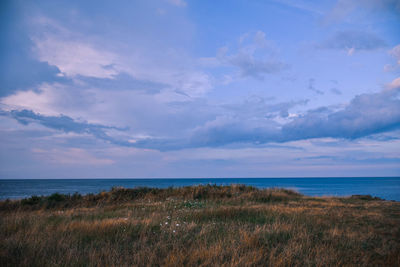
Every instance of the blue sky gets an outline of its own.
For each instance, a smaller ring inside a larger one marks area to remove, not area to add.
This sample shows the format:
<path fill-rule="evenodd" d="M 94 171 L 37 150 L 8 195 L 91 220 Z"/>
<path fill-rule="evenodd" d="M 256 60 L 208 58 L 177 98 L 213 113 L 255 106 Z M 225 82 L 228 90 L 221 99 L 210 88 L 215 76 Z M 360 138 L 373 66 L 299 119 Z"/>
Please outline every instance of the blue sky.
<path fill-rule="evenodd" d="M 159 0 L 149 1 L 2 1 L 0 5 L 0 56 L 0 178 L 72 178 L 233 177 L 378 176 L 400 176 L 400 3 L 395 0 L 296 1 L 284 0 L 224 1 Z"/>

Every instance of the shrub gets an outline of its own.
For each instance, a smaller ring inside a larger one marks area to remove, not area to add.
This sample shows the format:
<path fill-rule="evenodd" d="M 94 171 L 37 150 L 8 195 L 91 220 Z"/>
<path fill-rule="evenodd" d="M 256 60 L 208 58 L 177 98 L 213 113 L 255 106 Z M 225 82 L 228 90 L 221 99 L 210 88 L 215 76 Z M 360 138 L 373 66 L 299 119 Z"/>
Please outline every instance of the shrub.
<path fill-rule="evenodd" d="M 38 196 L 34 195 L 29 198 L 22 199 L 21 202 L 22 205 L 30 205 L 30 206 L 39 204 L 40 203 L 42 198 Z"/>
<path fill-rule="evenodd" d="M 47 198 L 48 201 L 60 202 L 65 200 L 66 198 L 66 196 L 58 193 L 54 193 L 48 197 Z"/>

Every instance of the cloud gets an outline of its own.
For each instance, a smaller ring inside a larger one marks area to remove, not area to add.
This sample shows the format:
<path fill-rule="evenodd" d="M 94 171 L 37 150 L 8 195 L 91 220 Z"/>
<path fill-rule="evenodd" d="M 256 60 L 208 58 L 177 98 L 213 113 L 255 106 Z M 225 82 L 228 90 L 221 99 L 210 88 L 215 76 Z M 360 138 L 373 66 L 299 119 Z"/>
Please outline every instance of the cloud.
<path fill-rule="evenodd" d="M 33 43 L 29 36 L 28 32 L 29 25 L 26 21 L 21 19 L 21 11 L 18 7 L 17 1 L 10 1 L 1 4 L 0 24 L 2 37 L 0 44 L 0 97 L 6 96 L 11 94 L 18 90 L 27 90 L 43 82 L 67 82 L 67 78 L 59 76 L 61 73 L 58 67 L 48 62 L 40 62 L 32 54 L 31 50 Z"/>
<path fill-rule="evenodd" d="M 238 54 L 227 56 L 223 58 L 223 60 L 240 69 L 241 76 L 248 77 L 261 78 L 265 75 L 279 72 L 287 66 L 282 62 L 263 59 L 255 59 L 252 55 L 247 53 L 239 52 Z"/>
<path fill-rule="evenodd" d="M 59 114 L 74 114 L 80 116 L 88 111 L 93 104 L 93 100 L 97 96 L 89 90 L 85 90 L 83 86 L 76 83 L 65 84 L 53 83 L 49 84 L 45 83 L 32 90 L 18 91 L 6 97 L 0 98 L 0 102 L 4 109 L 8 111 L 25 109 L 48 116 L 56 116 Z"/>
<path fill-rule="evenodd" d="M 400 77 L 395 79 L 390 83 L 385 87 L 389 90 L 395 90 L 399 88 L 400 88 Z"/>
<path fill-rule="evenodd" d="M 212 89 L 212 79 L 209 74 L 199 69 L 187 48 L 192 41 L 193 27 L 183 10 L 174 8 L 168 11 L 168 16 L 152 17 L 155 6 L 165 6 L 165 0 L 153 2 L 131 2 L 121 5 L 103 3 L 94 7 L 87 3 L 77 5 L 62 1 L 57 7 L 46 1 L 40 5 L 34 4 L 24 5 L 18 2 L 4 5 L 13 7 L 3 11 L 0 19 L 4 41 L 0 43 L 0 53 L 2 60 L 0 64 L 0 97 L 11 95 L 20 89 L 35 91 L 43 84 L 61 83 L 59 84 L 83 82 L 87 85 L 82 89 L 103 89 L 107 86 L 112 89 L 125 88 L 148 94 L 162 93 L 170 98 L 180 94 L 184 99 L 201 97 Z M 171 1 L 176 5 L 185 7 L 186 1 Z"/>
<path fill-rule="evenodd" d="M 138 148 L 143 148 L 154 149 L 162 151 L 166 151 L 206 147 L 218 147 L 238 143 L 253 143 L 257 144 L 264 143 L 263 140 L 270 139 L 277 135 L 277 123 L 270 119 L 256 119 L 244 121 L 238 117 L 220 115 L 215 120 L 207 122 L 204 126 L 197 127 L 190 132 L 189 135 L 183 138 L 147 138 L 139 140 L 133 145 Z M 270 123 L 262 123 L 266 120 Z"/>
<path fill-rule="evenodd" d="M 113 54 L 113 53 L 96 48 L 92 45 L 81 41 L 63 40 L 55 36 L 48 35 L 44 37 L 34 37 L 35 49 L 40 61 L 46 62 L 57 67 L 63 75 L 73 77 L 78 75 L 90 77 L 105 78 L 111 78 L 119 73 L 117 62 L 118 62 L 117 55 Z"/>
<path fill-rule="evenodd" d="M 188 4 L 183 0 L 166 0 L 167 2 L 173 5 L 180 7 L 184 7 Z"/>
<path fill-rule="evenodd" d="M 400 128 L 400 101 L 398 97 L 399 87 L 392 90 L 385 90 L 379 93 L 371 94 L 362 94 L 357 96 L 342 110 L 336 111 L 332 111 L 326 108 L 322 109 L 312 110 L 303 115 L 296 118 L 291 122 L 282 126 L 282 132 L 283 140 L 296 140 L 326 137 L 353 139 L 368 136 L 373 134 L 385 132 L 394 130 Z"/>
<path fill-rule="evenodd" d="M 253 34 L 249 33 L 242 35 L 239 39 L 239 46 L 236 52 L 232 53 L 228 53 L 229 51 L 228 47 L 223 47 L 219 49 L 216 58 L 203 59 L 203 63 L 213 64 L 215 65 L 217 60 L 221 64 L 238 68 L 242 77 L 252 77 L 258 79 L 263 79 L 265 75 L 270 74 L 277 73 L 287 68 L 287 64 L 277 59 L 275 51 L 266 38 L 266 34 L 262 31 L 258 31 Z"/>
<path fill-rule="evenodd" d="M 106 132 L 110 130 L 124 131 L 124 129 L 115 127 L 76 121 L 69 117 L 63 115 L 57 116 L 44 116 L 28 110 L 2 112 L 2 115 L 12 117 L 22 124 L 37 123 L 49 128 L 67 132 L 91 135 L 98 139 L 120 146 L 154 149 L 163 151 L 168 150 L 176 150 L 197 147 L 216 147 L 240 143 L 255 144 L 276 143 L 329 137 L 333 138 L 354 139 L 395 130 L 400 128 L 400 101 L 398 97 L 400 87 L 396 79 L 384 91 L 373 94 L 362 94 L 357 96 L 346 106 L 340 110 L 333 110 L 328 107 L 323 107 L 308 111 L 302 115 L 289 116 L 288 110 L 296 105 L 304 104 L 304 102 L 292 102 L 273 104 L 266 104 L 264 99 L 252 99 L 243 106 L 225 106 L 226 110 L 231 110 L 231 114 L 219 115 L 213 120 L 208 121 L 204 125 L 195 127 L 179 138 L 147 137 L 140 137 L 130 142 L 128 138 L 113 137 Z M 277 116 L 287 119 L 283 123 L 276 120 Z"/>
<path fill-rule="evenodd" d="M 253 39 L 255 43 L 258 47 L 266 47 L 268 44 L 268 42 L 266 38 L 266 34 L 262 31 L 258 30 L 254 35 Z M 241 43 L 242 42 L 244 41 L 242 37 Z"/>
<path fill-rule="evenodd" d="M 52 149 L 48 150 L 35 148 L 31 150 L 35 156 L 47 162 L 51 162 L 53 164 L 79 165 L 101 165 L 99 166 L 107 165 L 115 163 L 115 161 L 107 158 L 102 158 L 96 157 L 87 152 L 87 151 L 80 148 L 74 148 Z"/>
<path fill-rule="evenodd" d="M 396 66 L 391 64 L 385 64 L 383 69 L 385 73 L 386 72 L 392 72 L 396 70 Z"/>
<path fill-rule="evenodd" d="M 94 77 L 78 76 L 77 78 L 79 82 L 83 82 L 87 85 L 85 87 L 102 89 L 111 90 L 129 90 L 140 91 L 147 94 L 155 94 L 160 93 L 161 90 L 169 87 L 169 85 L 161 83 L 146 80 L 134 79 L 131 75 L 122 72 L 116 75 L 111 78 L 100 78 Z"/>
<path fill-rule="evenodd" d="M 195 147 L 210 146 L 220 146 L 235 143 L 264 143 L 268 140 L 275 138 L 278 133 L 278 124 L 272 120 L 263 118 L 256 118 L 244 121 L 239 118 L 222 116 L 217 118 L 213 121 L 207 123 L 202 127 L 196 128 L 190 138 L 191 142 Z"/>
<path fill-rule="evenodd" d="M 195 128 L 187 139 L 173 139 L 151 138 L 139 140 L 134 146 L 145 148 L 164 150 L 173 150 L 197 147 L 216 147 L 239 143 L 244 143 L 257 145 L 268 143 L 279 143 L 317 138 L 337 138 L 350 140 L 395 130 L 400 128 L 400 101 L 398 97 L 400 87 L 398 87 L 373 94 L 362 94 L 357 96 L 344 108 L 340 110 L 332 110 L 327 107 L 310 110 L 304 114 L 293 117 L 291 121 L 280 125 L 274 120 L 267 118 L 250 118 L 244 119 L 239 116 L 221 116 L 212 121 L 208 122 L 203 126 Z"/>
<path fill-rule="evenodd" d="M 134 38 L 129 45 L 119 43 L 112 39 L 100 39 L 96 36 L 91 36 L 79 31 L 72 31 L 54 20 L 46 17 L 40 17 L 35 20 L 35 25 L 38 29 L 36 34 L 31 38 L 34 42 L 34 50 L 39 60 L 48 62 L 60 70 L 59 74 L 74 80 L 84 81 L 89 86 L 105 89 L 105 86 L 131 88 L 128 90 L 137 90 L 151 94 L 159 93 L 163 90 L 173 94 L 179 93 L 188 97 L 198 97 L 203 95 L 212 88 L 210 76 L 191 65 L 192 60 L 185 52 L 169 46 L 170 39 L 175 40 L 175 32 L 172 26 L 156 34 L 152 32 L 148 34 L 150 39 L 140 40 L 143 44 Z M 161 52 L 157 44 L 160 40 L 160 35 L 165 35 L 162 44 L 165 50 Z M 118 38 L 134 36 L 134 30 L 127 29 L 124 35 Z M 153 25 L 153 20 L 140 21 L 140 23 Z M 164 27 L 168 24 L 175 24 L 175 19 L 166 21 Z M 135 24 L 129 26 L 137 28 L 143 29 Z M 178 36 L 176 42 L 184 37 Z"/>
<path fill-rule="evenodd" d="M 275 103 L 270 103 L 274 100 L 271 98 L 266 98 L 255 95 L 252 95 L 239 104 L 226 104 L 221 106 L 230 114 L 233 114 L 240 119 L 244 121 L 253 118 L 264 118 L 273 119 L 278 117 L 285 118 L 289 117 L 289 110 L 297 106 L 301 105 L 305 105 L 309 102 L 307 100 L 289 101 L 285 102 Z"/>
<path fill-rule="evenodd" d="M 341 95 L 342 93 L 339 89 L 335 88 L 331 88 L 330 91 L 332 93 L 337 95 Z"/>
<path fill-rule="evenodd" d="M 313 78 L 309 79 L 308 88 L 310 90 L 317 94 L 322 95 L 324 94 L 324 92 L 316 88 L 315 87 L 315 79 L 311 79 Z"/>
<path fill-rule="evenodd" d="M 2 56 L 2 63 L 0 63 L 0 98 L 12 94 L 18 90 L 26 90 L 36 86 L 43 82 L 59 82 L 66 81 L 65 78 L 57 76 L 60 72 L 58 68 L 47 63 L 43 62 L 38 62 L 31 59 L 23 53 L 17 53 L 18 55 L 11 59 L 12 55 Z"/>
<path fill-rule="evenodd" d="M 325 22 L 334 22 L 339 21 L 344 19 L 350 15 L 355 11 L 360 10 L 366 10 L 370 12 L 380 11 L 384 10 L 396 13 L 400 13 L 400 2 L 396 0 L 338 0 L 332 10 L 327 14 L 325 18 Z"/>
<path fill-rule="evenodd" d="M 281 125 L 269 120 L 255 119 L 251 121 L 234 120 L 230 119 L 220 120 L 207 124 L 192 135 L 193 143 L 214 146 L 236 142 L 262 143 L 277 142 L 284 142 L 314 138 L 321 138 L 328 137 L 350 139 L 358 138 L 374 134 L 393 130 L 400 127 L 400 101 L 398 97 L 399 88 L 388 91 L 384 91 L 374 94 L 364 94 L 356 96 L 343 110 L 333 111 L 325 107 L 309 111 L 303 115 L 295 117 L 291 122 Z M 223 138 L 226 134 L 227 138 Z"/>
<path fill-rule="evenodd" d="M 128 144 L 128 141 L 119 141 L 115 139 L 106 133 L 107 130 L 112 130 L 123 131 L 127 129 L 111 126 L 107 126 L 99 124 L 95 124 L 86 122 L 80 122 L 75 120 L 70 117 L 64 115 L 56 116 L 45 116 L 34 112 L 30 110 L 16 110 L 8 111 L 0 110 L 0 115 L 9 117 L 13 118 L 23 125 L 27 125 L 31 123 L 36 123 L 44 126 L 48 128 L 57 130 L 62 131 L 67 133 L 88 134 L 93 136 L 98 139 L 110 142 L 111 143 L 121 145 Z"/>
<path fill-rule="evenodd" d="M 256 97 L 250 98 L 240 105 L 223 105 L 203 118 L 198 118 L 189 124 L 185 120 L 192 118 L 193 116 L 182 118 L 181 114 L 188 111 L 192 106 L 185 107 L 181 105 L 173 107 L 175 113 L 164 117 L 174 120 L 180 118 L 188 126 L 192 124 L 192 128 L 187 128 L 183 131 L 169 131 L 169 138 L 168 131 L 158 131 L 148 135 L 139 135 L 135 137 L 112 133 L 116 132 L 122 132 L 126 129 L 81 121 L 77 121 L 65 115 L 53 116 L 47 116 L 28 110 L 20 110 L 2 111 L 1 115 L 13 118 L 22 124 L 36 123 L 49 128 L 69 133 L 88 134 L 98 139 L 117 146 L 159 150 L 164 151 L 203 147 L 216 147 L 239 144 L 257 145 L 271 143 L 280 143 L 317 138 L 324 138 L 355 139 L 392 131 L 400 128 L 400 101 L 399 97 L 400 85 L 396 79 L 381 92 L 372 94 L 361 94 L 353 98 L 349 104 L 339 110 L 326 107 L 310 110 L 302 114 L 290 114 L 288 110 L 297 105 L 304 105 L 308 100 L 277 103 L 267 103 L 267 99 Z M 207 108 L 204 103 L 195 109 L 199 110 Z"/>
<path fill-rule="evenodd" d="M 347 51 L 350 56 L 356 51 L 370 51 L 386 47 L 386 43 L 380 38 L 373 34 L 361 31 L 348 30 L 346 31 L 342 31 L 338 32 L 331 37 L 320 44 L 317 47 L 321 49 L 325 49 L 340 50 Z"/>
<path fill-rule="evenodd" d="M 399 64 L 400 66 L 400 44 L 396 46 L 389 51 L 390 55 L 391 55 L 397 60 L 397 64 Z"/>
<path fill-rule="evenodd" d="M 180 72 L 172 74 L 172 80 L 170 84 L 175 93 L 180 93 L 185 95 L 189 97 L 198 97 L 202 96 L 212 89 L 212 82 L 210 76 L 203 72 L 199 71 L 190 71 L 186 72 Z"/>
<path fill-rule="evenodd" d="M 399 44 L 388 51 L 389 55 L 391 55 L 396 61 L 396 63 L 394 64 L 386 64 L 383 69 L 386 72 L 393 72 L 397 70 L 400 66 L 400 44 Z"/>
<path fill-rule="evenodd" d="M 323 14 L 323 13 L 315 4 L 308 1 L 300 1 L 280 0 L 273 0 L 273 2 L 286 6 L 290 8 L 294 8 L 304 12 L 304 11 L 309 13 L 314 14 L 319 16 Z"/>

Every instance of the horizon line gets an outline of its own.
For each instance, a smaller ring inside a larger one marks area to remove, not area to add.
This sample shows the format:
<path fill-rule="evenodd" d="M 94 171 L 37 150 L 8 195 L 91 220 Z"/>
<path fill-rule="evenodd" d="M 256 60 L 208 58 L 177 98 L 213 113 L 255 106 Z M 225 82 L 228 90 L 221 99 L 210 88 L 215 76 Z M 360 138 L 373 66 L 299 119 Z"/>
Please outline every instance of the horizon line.
<path fill-rule="evenodd" d="M 320 179 L 341 178 L 400 178 L 400 176 L 306 176 L 299 176 L 297 177 L 167 177 L 145 178 L 123 178 L 119 177 L 109 178 L 104 177 L 96 178 L 98 177 L 92 178 L 0 178 L 0 180 L 96 180 L 94 179 L 101 180 L 114 180 L 112 179 L 119 180 L 117 179 L 124 180 L 149 180 L 154 179 L 152 180 L 175 179 L 315 179 L 322 178 Z"/>

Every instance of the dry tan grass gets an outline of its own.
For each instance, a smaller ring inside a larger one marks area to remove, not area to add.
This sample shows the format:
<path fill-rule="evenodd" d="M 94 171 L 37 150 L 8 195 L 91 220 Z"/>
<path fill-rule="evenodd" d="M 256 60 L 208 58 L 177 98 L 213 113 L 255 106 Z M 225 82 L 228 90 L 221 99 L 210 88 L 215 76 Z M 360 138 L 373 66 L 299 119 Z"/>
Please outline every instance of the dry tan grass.
<path fill-rule="evenodd" d="M 0 203 L 0 266 L 217 266 L 400 266 L 400 203 L 376 200 L 365 200 L 357 198 L 310 198 L 285 190 L 261 190 L 239 186 L 224 187 L 208 186 L 193 187 L 152 191 L 147 189 L 134 191 L 119 189 L 91 196 L 70 198 L 57 196 L 55 202 L 47 198 Z"/>

